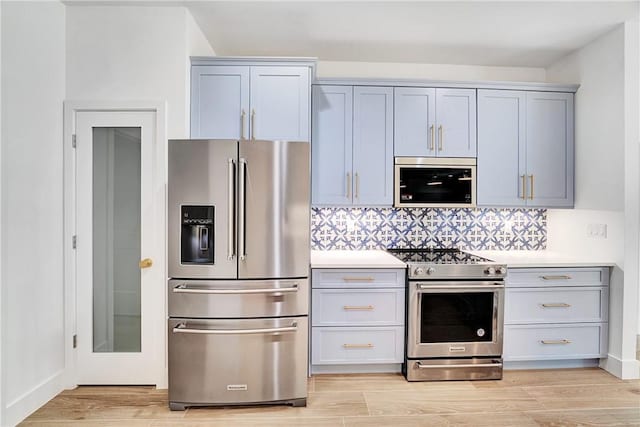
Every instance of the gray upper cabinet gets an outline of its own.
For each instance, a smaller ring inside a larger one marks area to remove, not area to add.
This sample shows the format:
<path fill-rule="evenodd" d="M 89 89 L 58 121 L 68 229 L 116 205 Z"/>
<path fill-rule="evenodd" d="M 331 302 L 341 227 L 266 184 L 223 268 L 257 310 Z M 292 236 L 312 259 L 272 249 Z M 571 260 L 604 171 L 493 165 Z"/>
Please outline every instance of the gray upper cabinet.
<path fill-rule="evenodd" d="M 193 65 L 192 69 L 191 84 L 191 138 L 247 139 L 273 139 L 310 141 L 310 68 L 306 66 L 210 65 Z"/>
<path fill-rule="evenodd" d="M 478 90 L 478 123 L 477 198 L 479 206 L 572 207 L 574 170 L 573 157 L 574 144 L 573 135 L 573 93 L 532 92 L 501 90 Z"/>
<path fill-rule="evenodd" d="M 352 86 L 313 86 L 312 99 L 313 122 L 312 149 L 312 204 L 348 205 L 352 204 L 351 189 L 352 155 L 353 149 L 352 138 L 353 90 Z"/>
<path fill-rule="evenodd" d="M 391 205 L 393 194 L 393 89 L 388 87 L 375 87 L 316 85 L 313 89 L 312 185 L 312 203 L 319 205 Z"/>
<path fill-rule="evenodd" d="M 355 86 L 354 91 L 353 136 L 353 168 L 354 176 L 353 205 L 391 205 L 393 200 L 393 87 L 361 87 Z"/>
<path fill-rule="evenodd" d="M 394 130 L 394 152 L 395 156 L 420 157 L 476 157 L 476 89 L 423 88 L 395 87 L 394 110 L 395 121 Z"/>

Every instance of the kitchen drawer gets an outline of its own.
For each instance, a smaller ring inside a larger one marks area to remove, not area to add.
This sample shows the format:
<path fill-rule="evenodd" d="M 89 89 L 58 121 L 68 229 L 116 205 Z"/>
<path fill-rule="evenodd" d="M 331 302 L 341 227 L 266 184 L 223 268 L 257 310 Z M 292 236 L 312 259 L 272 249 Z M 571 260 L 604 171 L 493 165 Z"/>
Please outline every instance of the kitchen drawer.
<path fill-rule="evenodd" d="M 312 294 L 312 326 L 331 326 L 402 325 L 404 321 L 405 289 L 401 288 L 389 288 L 383 289 L 378 288 L 374 289 L 313 289 Z"/>
<path fill-rule="evenodd" d="M 383 287 L 387 288 L 392 287 L 405 287 L 405 269 L 312 269 L 312 288 L 376 288 Z"/>
<path fill-rule="evenodd" d="M 560 325 L 506 325 L 504 332 L 504 360 L 508 361 L 529 360 L 578 359 L 606 357 L 607 349 L 607 323 L 593 324 L 582 324 Z"/>
<path fill-rule="evenodd" d="M 538 288 L 507 288 L 505 299 L 505 324 L 560 323 L 573 322 L 577 323 L 584 322 L 606 322 L 608 318 L 608 287 L 559 287 L 555 288 L 542 287 Z"/>
<path fill-rule="evenodd" d="M 289 316 L 304 315 L 308 314 L 309 283 L 308 279 L 272 280 L 241 280 L 237 281 L 189 280 L 171 279 L 168 283 L 168 312 L 170 317 L 223 318 L 243 318 Z"/>
<path fill-rule="evenodd" d="M 550 286 L 605 286 L 609 284 L 609 268 L 542 268 L 540 269 L 509 269 L 506 281 L 506 287 L 527 287 Z"/>
<path fill-rule="evenodd" d="M 317 365 L 350 364 L 375 364 L 402 363 L 404 356 L 404 326 L 390 326 L 388 327 L 312 327 L 312 364 Z"/>

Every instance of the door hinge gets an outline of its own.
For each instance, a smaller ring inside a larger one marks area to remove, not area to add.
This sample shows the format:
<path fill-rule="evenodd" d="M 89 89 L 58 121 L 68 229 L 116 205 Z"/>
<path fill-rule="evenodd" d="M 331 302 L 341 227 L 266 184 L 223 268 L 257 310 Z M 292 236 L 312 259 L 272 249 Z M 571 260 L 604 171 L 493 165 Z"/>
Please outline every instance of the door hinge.
<path fill-rule="evenodd" d="M 77 335 L 73 335 L 73 348 L 77 348 Z"/>
<path fill-rule="evenodd" d="M 74 235 L 72 237 L 72 248 L 75 249 L 77 248 L 77 237 L 78 236 Z"/>
<path fill-rule="evenodd" d="M 77 145 L 76 138 L 76 134 L 73 134 L 72 137 L 72 147 L 75 148 L 76 148 L 76 143 Z"/>

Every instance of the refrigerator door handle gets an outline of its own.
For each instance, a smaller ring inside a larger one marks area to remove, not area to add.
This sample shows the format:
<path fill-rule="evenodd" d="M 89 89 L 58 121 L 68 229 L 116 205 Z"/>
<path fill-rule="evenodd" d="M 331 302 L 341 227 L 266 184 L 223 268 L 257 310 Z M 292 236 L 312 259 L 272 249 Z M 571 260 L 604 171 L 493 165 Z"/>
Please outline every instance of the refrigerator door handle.
<path fill-rule="evenodd" d="M 293 322 L 290 326 L 285 327 L 271 328 L 247 329 L 210 329 L 188 328 L 186 323 L 182 323 L 173 328 L 173 333 L 178 333 L 220 335 L 235 335 L 258 334 L 278 333 L 287 332 L 297 332 L 297 322 Z"/>
<path fill-rule="evenodd" d="M 228 210 L 227 214 L 228 216 L 228 222 L 227 226 L 228 230 L 228 239 L 227 256 L 228 260 L 232 260 L 235 255 L 235 243 L 234 222 L 235 200 L 235 160 L 229 157 L 228 162 L 228 204 L 227 202 Z"/>
<path fill-rule="evenodd" d="M 246 207 L 246 159 L 240 157 L 239 162 L 239 180 L 238 221 L 238 237 L 239 257 L 241 261 L 246 259 L 245 237 Z"/>
<path fill-rule="evenodd" d="M 176 293 L 205 294 L 276 294 L 296 292 L 299 292 L 298 284 L 296 283 L 289 287 L 275 288 L 264 288 L 242 289 L 222 289 L 216 288 L 212 289 L 200 288 L 189 288 L 188 285 L 182 284 L 174 287 L 172 291 Z"/>

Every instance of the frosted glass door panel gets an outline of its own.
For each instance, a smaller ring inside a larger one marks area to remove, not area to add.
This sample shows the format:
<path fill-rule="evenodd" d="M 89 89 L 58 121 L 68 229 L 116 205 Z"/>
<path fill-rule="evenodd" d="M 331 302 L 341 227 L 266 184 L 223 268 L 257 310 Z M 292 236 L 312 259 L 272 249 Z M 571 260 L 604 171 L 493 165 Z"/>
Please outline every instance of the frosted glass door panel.
<path fill-rule="evenodd" d="M 93 127 L 93 318 L 93 352 L 141 352 L 141 272 L 138 264 L 141 254 L 141 128 L 123 128 Z"/>

